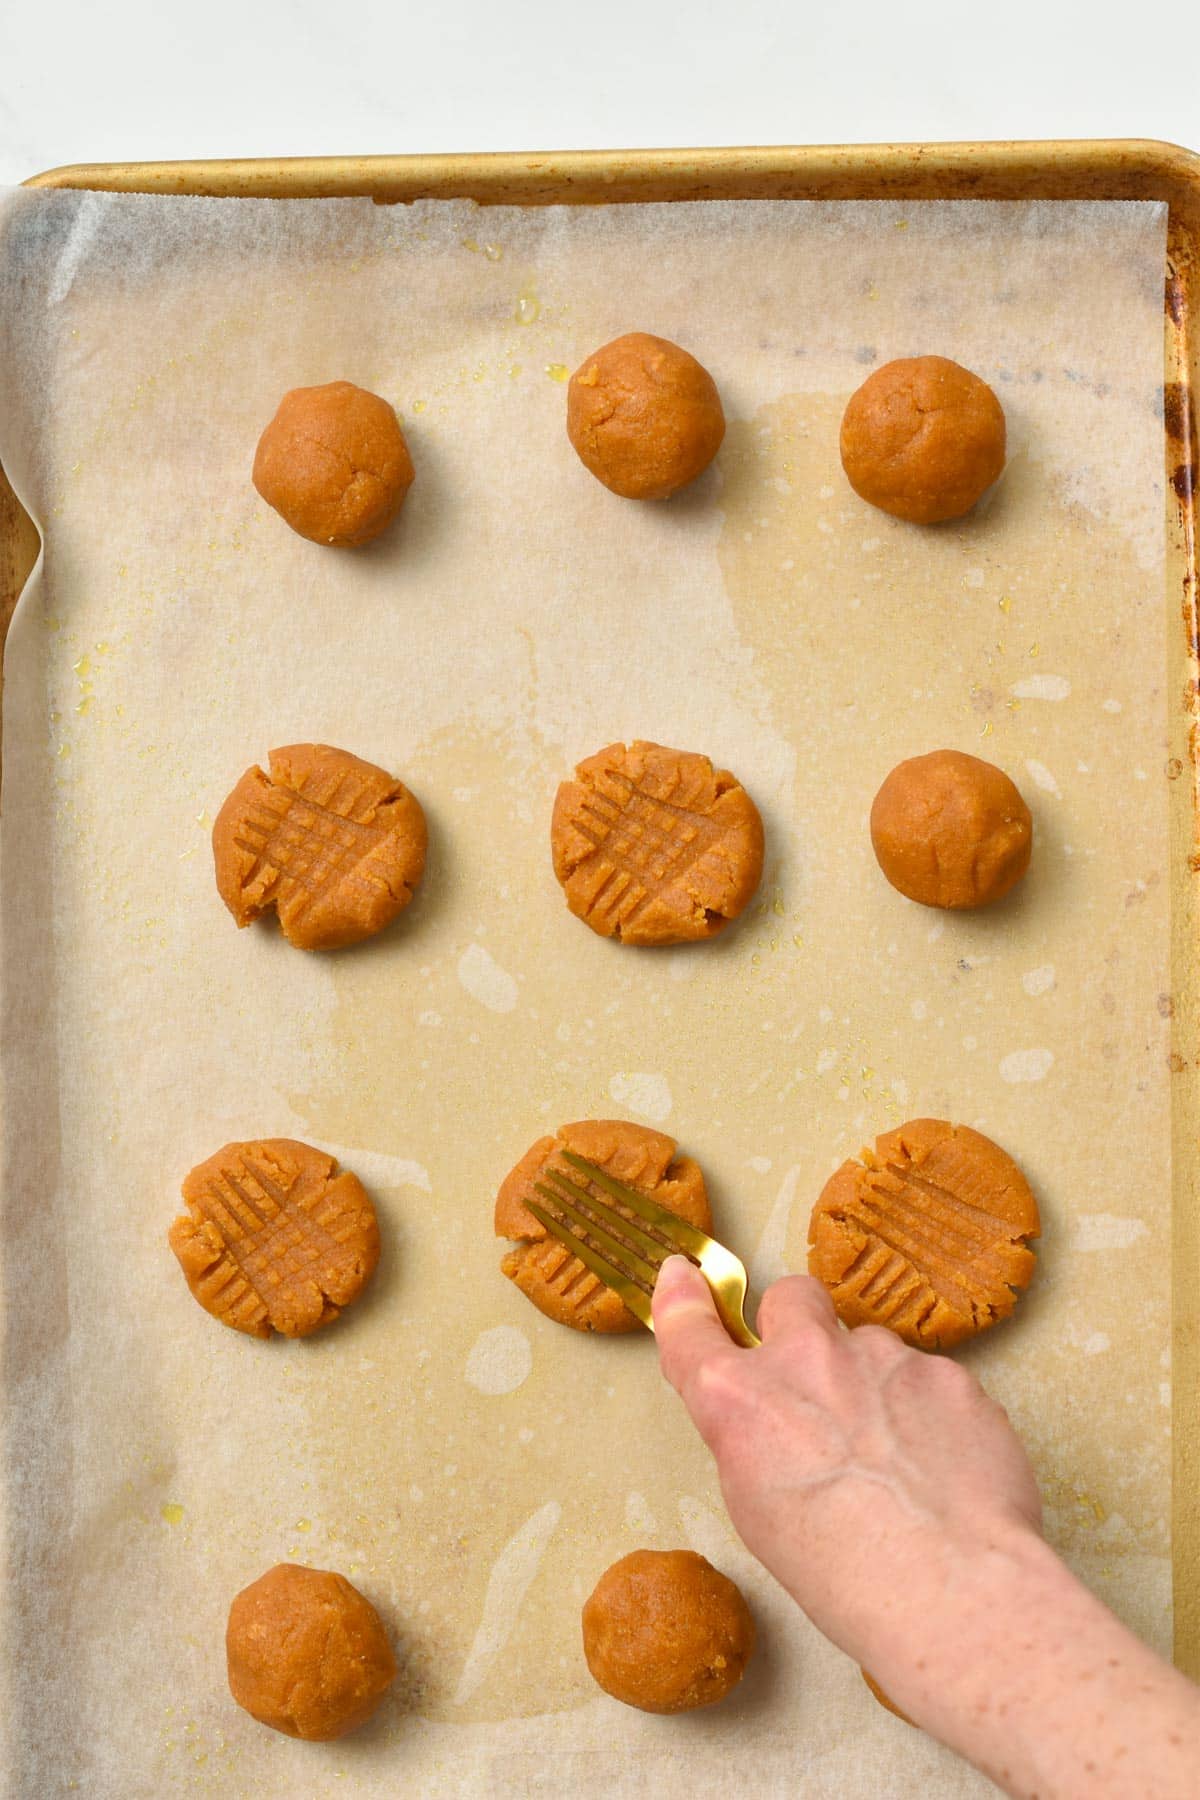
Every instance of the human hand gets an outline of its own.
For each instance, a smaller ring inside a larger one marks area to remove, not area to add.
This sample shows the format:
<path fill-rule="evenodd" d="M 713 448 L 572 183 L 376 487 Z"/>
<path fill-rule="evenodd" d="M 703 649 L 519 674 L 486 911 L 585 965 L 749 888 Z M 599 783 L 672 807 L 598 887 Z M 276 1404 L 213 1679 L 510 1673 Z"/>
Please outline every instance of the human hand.
<path fill-rule="evenodd" d="M 911 1349 L 881 1327 L 841 1331 L 825 1288 L 809 1277 L 790 1277 L 768 1288 L 758 1313 L 761 1348 L 741 1350 L 723 1332 L 705 1280 L 683 1258 L 671 1258 L 660 1273 L 652 1304 L 661 1363 L 714 1455 L 731 1520 L 747 1545 L 826 1635 L 869 1669 L 902 1711 L 1022 1800 L 1193 1800 L 1200 1761 L 1200 1693 L 1132 1634 L 1073 1576 L 1040 1536 L 1040 1505 L 1032 1469 L 1003 1411 L 960 1364 Z"/>
<path fill-rule="evenodd" d="M 678 1392 L 715 1458 L 728 1512 L 742 1539 L 828 1636 L 885 1680 L 892 1652 L 891 1613 L 915 1605 L 936 1606 L 936 1594 L 991 1551 L 1006 1551 L 1039 1533 L 1040 1503 L 1031 1466 L 1003 1411 L 960 1364 L 910 1348 L 882 1327 L 842 1331 L 825 1288 L 809 1276 L 788 1277 L 767 1290 L 757 1315 L 762 1347 L 748 1352 L 735 1346 L 721 1327 L 705 1280 L 681 1257 L 664 1264 L 654 1296 L 654 1318 L 663 1372 Z"/>

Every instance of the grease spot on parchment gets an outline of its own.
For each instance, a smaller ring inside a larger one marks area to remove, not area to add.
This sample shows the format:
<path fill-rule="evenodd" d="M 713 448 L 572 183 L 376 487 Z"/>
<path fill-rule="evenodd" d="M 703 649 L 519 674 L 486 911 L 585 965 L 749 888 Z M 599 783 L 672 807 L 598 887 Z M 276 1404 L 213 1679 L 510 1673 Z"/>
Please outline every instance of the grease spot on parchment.
<path fill-rule="evenodd" d="M 722 1558 L 730 1549 L 731 1531 L 723 1525 L 713 1508 L 693 1496 L 684 1494 L 679 1497 L 678 1510 L 681 1524 L 686 1540 L 692 1549 L 719 1567 Z"/>
<path fill-rule="evenodd" d="M 1076 1220 L 1072 1243 L 1072 1250 L 1087 1252 L 1115 1249 L 1127 1249 L 1147 1235 L 1148 1228 L 1143 1220 L 1109 1213 L 1083 1214 Z"/>
<path fill-rule="evenodd" d="M 532 1351 L 529 1340 L 514 1326 L 502 1325 L 484 1331 L 475 1341 L 467 1357 L 464 1379 L 482 1394 L 497 1396 L 513 1392 L 524 1383 L 532 1370 Z"/>
<path fill-rule="evenodd" d="M 1048 674 L 1040 674 L 1017 681 L 1010 686 L 1010 693 L 1014 698 L 1023 700 L 1063 701 L 1071 695 L 1071 683 L 1065 677 Z"/>
<path fill-rule="evenodd" d="M 1046 1076 L 1054 1062 L 1053 1052 L 1043 1047 L 1032 1047 L 1012 1051 L 1002 1058 L 999 1064 L 999 1073 L 1004 1081 L 1015 1084 L 1041 1081 Z"/>
<path fill-rule="evenodd" d="M 749 1262 L 749 1277 L 752 1286 L 760 1295 L 765 1288 L 788 1272 L 785 1254 L 789 1223 L 801 1170 L 800 1164 L 788 1170 L 780 1186 L 756 1248 Z"/>
<path fill-rule="evenodd" d="M 609 1082 L 609 1095 L 614 1101 L 639 1117 L 656 1124 L 666 1121 L 672 1111 L 673 1101 L 669 1085 L 663 1075 L 646 1072 L 617 1072 Z"/>
<path fill-rule="evenodd" d="M 459 982 L 470 995 L 491 1011 L 502 1013 L 511 1011 L 517 1006 L 518 988 L 515 978 L 500 966 L 482 945 L 473 942 L 458 960 L 457 971 Z"/>
<path fill-rule="evenodd" d="M 1025 767 L 1031 779 L 1038 788 L 1056 798 L 1061 798 L 1061 791 L 1054 775 L 1043 763 L 1035 759 L 1030 758 L 1025 760 Z"/>
<path fill-rule="evenodd" d="M 701 968 L 704 951 L 701 945 L 686 945 L 667 952 L 666 962 L 672 981 L 686 981 L 692 979 Z"/>
<path fill-rule="evenodd" d="M 651 1535 L 657 1533 L 657 1522 L 645 1496 L 641 1492 L 633 1491 L 626 1496 L 625 1511 L 625 1523 L 629 1530 L 640 1535 Z"/>
<path fill-rule="evenodd" d="M 426 1168 L 415 1160 L 380 1152 L 326 1143 L 321 1145 L 328 1153 L 336 1158 L 343 1169 L 348 1169 L 358 1176 L 367 1188 L 384 1189 L 406 1187 L 414 1187 L 424 1192 L 431 1192 L 431 1180 Z"/>
<path fill-rule="evenodd" d="M 502 1548 L 492 1568 L 485 1595 L 481 1619 L 454 1695 L 454 1705 L 461 1706 L 473 1696 L 486 1679 L 493 1662 L 507 1644 L 515 1628 L 522 1603 L 540 1567 L 542 1559 L 561 1518 L 561 1506 L 555 1501 L 549 1501 L 530 1517 Z"/>

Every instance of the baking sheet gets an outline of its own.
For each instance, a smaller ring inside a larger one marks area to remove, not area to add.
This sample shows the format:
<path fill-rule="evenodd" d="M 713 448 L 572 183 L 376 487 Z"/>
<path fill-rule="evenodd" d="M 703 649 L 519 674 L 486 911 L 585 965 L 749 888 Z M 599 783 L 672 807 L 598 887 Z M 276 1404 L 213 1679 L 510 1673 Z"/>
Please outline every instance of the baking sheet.
<path fill-rule="evenodd" d="M 526 211 L 15 194 L 7 199 L 0 455 L 48 545 L 6 651 L 4 860 L 7 1456 L 9 1759 L 15 1793 L 74 1780 L 84 1792 L 387 1793 L 673 1791 L 732 1748 L 765 1792 L 868 1793 L 919 1779 L 967 1795 L 987 1785 L 885 1716 L 729 1537 L 707 1460 L 657 1376 L 649 1340 L 585 1341 L 544 1322 L 498 1274 L 489 1205 L 498 1178 L 534 1136 L 563 1118 L 617 1112 L 670 1129 L 709 1172 L 718 1224 L 763 1279 L 802 1262 L 807 1208 L 829 1169 L 879 1128 L 927 1111 L 988 1129 L 1027 1168 L 1047 1215 L 1040 1276 L 1017 1319 L 968 1354 L 1034 1450 L 1054 1541 L 1147 1638 L 1169 1646 L 1169 1082 L 1160 302 L 1165 216 L 1154 204 L 704 205 Z M 576 759 L 616 735 L 704 748 L 741 775 L 765 813 L 770 845 L 761 906 L 719 943 L 653 957 L 600 943 L 565 914 L 545 853 L 553 786 Z M 426 888 L 397 930 L 370 947 L 324 959 L 302 958 L 265 930 L 236 935 L 213 893 L 206 828 L 229 784 L 273 743 L 324 737 L 395 768 L 423 798 L 434 834 Z M 190 1302 L 163 1238 L 183 1171 L 226 1138 L 273 1132 L 335 1148 L 374 1190 L 388 1247 L 373 1291 L 337 1328 L 307 1344 L 256 1344 L 221 1331 Z M 297 1746 L 259 1730 L 225 1696 L 221 1636 L 231 1593 L 282 1555 L 340 1568 L 376 1600 L 400 1639 L 406 1675 L 375 1725 L 341 1746 Z M 607 1561 L 638 1544 L 693 1543 L 743 1582 L 763 1626 L 763 1656 L 737 1697 L 709 1718 L 651 1720 L 595 1695 L 577 1652 L 578 1605 Z M 986 509 L 960 526 L 919 534 L 867 510 L 841 483 L 835 433 L 845 395 L 878 360 L 935 347 L 993 379 L 1010 417 L 1010 469 Z M 1039 859 L 1022 895 L 992 915 L 942 921 L 901 903 L 876 876 L 864 825 L 874 787 L 896 758 L 946 741 L 1009 767 L 1034 807 Z M 562 376 L 594 345 L 632 324 L 688 342 L 717 376 L 732 423 L 717 468 L 668 508 L 624 507 L 589 480 L 564 444 Z M 386 394 L 403 413 L 419 475 L 398 531 L 365 555 L 334 557 L 292 538 L 248 487 L 253 442 L 284 387 L 345 376 Z"/>

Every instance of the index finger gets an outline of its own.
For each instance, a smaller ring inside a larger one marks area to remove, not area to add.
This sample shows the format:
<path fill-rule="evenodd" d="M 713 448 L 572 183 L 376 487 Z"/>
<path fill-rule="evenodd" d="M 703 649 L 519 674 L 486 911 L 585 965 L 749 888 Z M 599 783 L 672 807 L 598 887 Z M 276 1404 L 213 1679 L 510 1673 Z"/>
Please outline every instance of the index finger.
<path fill-rule="evenodd" d="M 819 1279 L 807 1275 L 794 1275 L 775 1281 L 764 1293 L 760 1302 L 756 1321 L 759 1334 L 766 1343 L 784 1336 L 815 1329 L 832 1338 L 839 1334 L 838 1320 L 829 1291 Z"/>

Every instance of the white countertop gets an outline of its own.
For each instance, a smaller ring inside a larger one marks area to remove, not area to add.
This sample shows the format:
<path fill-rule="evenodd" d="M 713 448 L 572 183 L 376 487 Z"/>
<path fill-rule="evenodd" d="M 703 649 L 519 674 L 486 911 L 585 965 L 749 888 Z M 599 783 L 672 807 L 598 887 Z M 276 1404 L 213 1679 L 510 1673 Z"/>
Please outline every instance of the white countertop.
<path fill-rule="evenodd" d="M 1200 147 L 1200 6 L 1189 0 L 1165 7 L 1124 0 L 1017 0 L 986 8 L 976 0 L 828 0 L 820 7 L 794 0 L 615 0 L 585 6 L 566 0 L 465 0 L 453 6 L 362 0 L 352 7 L 302 0 L 211 0 L 184 8 L 167 0 L 68 0 L 55 7 L 11 2 L 0 10 L 0 183 L 67 162 L 215 156 L 1071 136 L 1149 136 Z"/>

